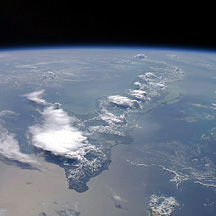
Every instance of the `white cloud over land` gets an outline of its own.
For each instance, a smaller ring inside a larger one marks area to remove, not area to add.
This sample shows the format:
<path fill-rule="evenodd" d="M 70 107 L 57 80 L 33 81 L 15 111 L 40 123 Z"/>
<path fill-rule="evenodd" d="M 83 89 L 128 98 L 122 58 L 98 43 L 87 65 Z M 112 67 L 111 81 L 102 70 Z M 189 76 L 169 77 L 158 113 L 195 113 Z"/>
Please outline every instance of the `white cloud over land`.
<path fill-rule="evenodd" d="M 155 215 L 168 216 L 172 215 L 173 210 L 174 212 L 175 207 L 178 207 L 179 205 L 179 204 L 174 197 L 168 197 L 161 195 L 163 196 L 161 196 L 154 194 L 150 197 L 150 201 L 149 205 L 155 214 Z"/>
<path fill-rule="evenodd" d="M 132 106 L 137 105 L 137 101 L 135 100 L 133 100 L 127 97 L 118 95 L 111 95 L 113 96 L 108 96 L 108 101 L 116 105 L 126 107 L 126 108 L 129 107 L 134 107 Z"/>
<path fill-rule="evenodd" d="M 129 90 L 129 94 L 135 98 L 139 100 L 149 100 L 151 99 L 147 96 L 147 92 L 142 90 Z"/>
<path fill-rule="evenodd" d="M 45 101 L 44 105 L 45 104 L 50 106 L 46 106 L 41 112 L 43 118 L 43 122 L 29 127 L 29 130 L 32 135 L 32 144 L 36 147 L 52 153 L 52 154 L 80 160 L 85 160 L 84 155 L 90 151 L 96 148 L 90 144 L 87 139 L 83 134 L 83 132 L 72 126 L 71 123 L 72 118 L 61 108 L 55 108 L 55 106 L 50 104 Z M 34 95 L 33 93 L 30 94 Z"/>

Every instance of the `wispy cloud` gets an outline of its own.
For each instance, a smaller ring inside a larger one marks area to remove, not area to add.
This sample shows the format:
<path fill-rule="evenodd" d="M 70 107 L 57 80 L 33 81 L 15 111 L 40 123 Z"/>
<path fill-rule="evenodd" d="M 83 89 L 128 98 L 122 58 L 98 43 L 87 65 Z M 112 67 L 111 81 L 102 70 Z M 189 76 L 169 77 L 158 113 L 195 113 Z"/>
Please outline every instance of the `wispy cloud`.
<path fill-rule="evenodd" d="M 11 133 L 8 132 L 7 129 L 6 129 L 1 126 L 0 127 L 0 154 L 7 158 L 11 160 L 15 160 L 23 163 L 32 164 L 38 164 L 38 162 L 30 155 L 25 154 L 20 152 L 20 148 L 18 142 L 15 137 L 15 134 Z"/>
<path fill-rule="evenodd" d="M 0 117 L 4 116 L 13 115 L 16 113 L 10 110 L 2 110 L 4 111 L 0 111 Z"/>
<path fill-rule="evenodd" d="M 27 97 L 27 99 L 28 99 L 39 104 L 45 105 L 49 104 L 43 99 L 42 98 L 43 94 L 45 90 L 37 90 L 39 91 L 35 91 L 27 94 L 21 95 Z"/>

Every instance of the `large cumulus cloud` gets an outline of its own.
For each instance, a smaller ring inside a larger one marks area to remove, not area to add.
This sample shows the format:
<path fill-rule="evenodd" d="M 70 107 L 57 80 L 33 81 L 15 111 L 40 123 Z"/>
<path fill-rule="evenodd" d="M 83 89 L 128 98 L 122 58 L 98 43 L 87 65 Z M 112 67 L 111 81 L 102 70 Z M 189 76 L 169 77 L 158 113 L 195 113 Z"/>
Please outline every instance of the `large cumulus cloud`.
<path fill-rule="evenodd" d="M 72 126 L 71 121 L 71 117 L 60 107 L 56 108 L 56 106 L 47 102 L 42 98 L 43 90 L 37 91 L 26 95 L 29 100 L 33 100 L 37 103 L 46 105 L 42 111 L 40 112 L 44 120 L 39 124 L 34 125 L 29 127 L 29 130 L 32 135 L 32 144 L 36 147 L 50 152 L 55 155 L 63 156 L 68 158 L 72 158 L 80 160 L 83 160 L 86 153 L 94 149 L 93 145 L 90 145 L 87 139 L 83 134 L 83 132 Z"/>

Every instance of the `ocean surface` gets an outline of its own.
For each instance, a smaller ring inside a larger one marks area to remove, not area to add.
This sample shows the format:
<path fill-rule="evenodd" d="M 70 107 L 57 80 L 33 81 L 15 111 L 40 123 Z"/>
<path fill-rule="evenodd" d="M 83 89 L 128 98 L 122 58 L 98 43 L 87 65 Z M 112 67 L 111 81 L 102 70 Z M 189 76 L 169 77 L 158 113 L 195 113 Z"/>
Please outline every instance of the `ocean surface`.
<path fill-rule="evenodd" d="M 0 188 L 2 195 L 0 201 L 0 215 L 67 215 L 135 215 L 140 216 L 157 214 L 162 216 L 173 215 L 213 215 L 216 211 L 216 165 L 215 154 L 216 127 L 215 123 L 216 111 L 216 77 L 214 73 L 216 68 L 216 55 L 212 53 L 170 50 L 128 49 L 73 49 L 57 50 L 40 50 L 8 52 L 2 52 L 0 58 L 0 81 L 0 100 L 0 150 L 1 156 L 0 169 L 1 173 Z"/>

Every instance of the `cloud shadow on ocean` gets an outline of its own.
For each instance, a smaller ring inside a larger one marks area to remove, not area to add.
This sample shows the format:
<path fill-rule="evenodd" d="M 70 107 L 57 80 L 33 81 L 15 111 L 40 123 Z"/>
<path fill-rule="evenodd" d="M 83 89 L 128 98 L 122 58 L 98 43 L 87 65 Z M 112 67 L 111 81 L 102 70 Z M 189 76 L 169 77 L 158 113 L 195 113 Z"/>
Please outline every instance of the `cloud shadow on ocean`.
<path fill-rule="evenodd" d="M 23 168 L 21 169 L 25 169 L 38 170 L 40 171 L 40 169 L 30 164 L 24 163 L 26 162 L 21 162 L 17 160 L 9 159 L 6 157 L 2 155 L 0 155 L 0 161 L 1 161 L 6 164 L 11 166 Z"/>

